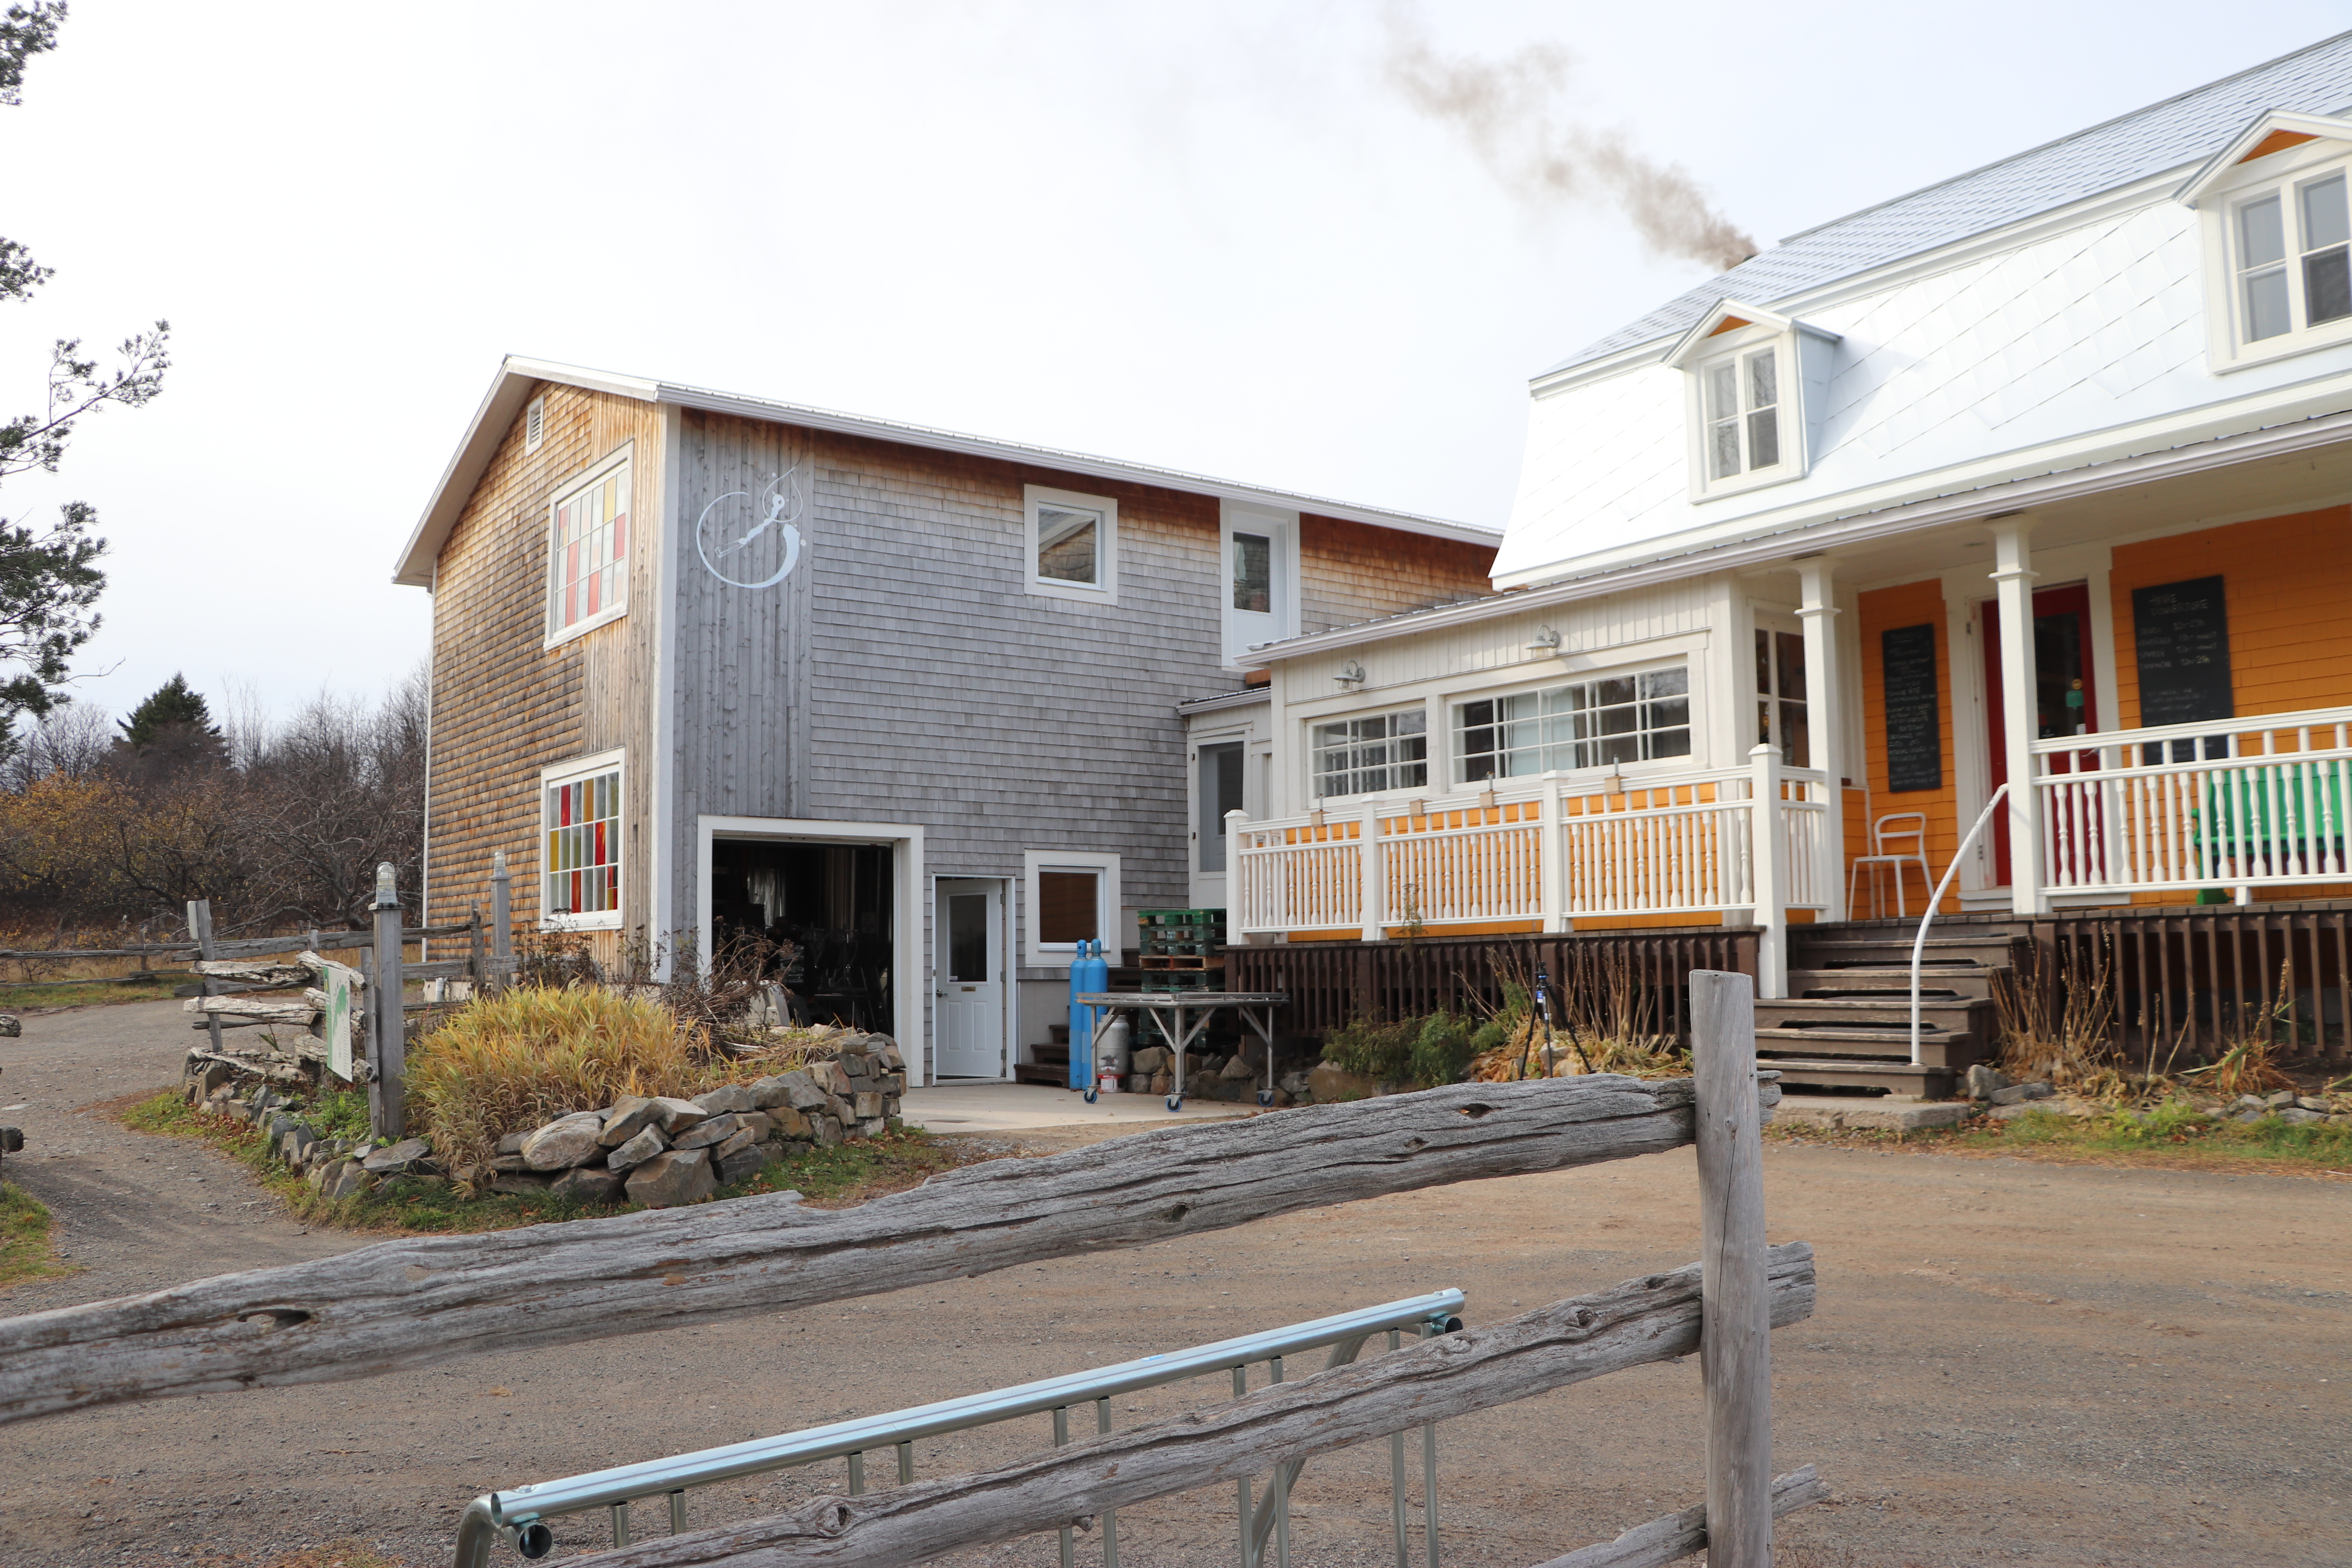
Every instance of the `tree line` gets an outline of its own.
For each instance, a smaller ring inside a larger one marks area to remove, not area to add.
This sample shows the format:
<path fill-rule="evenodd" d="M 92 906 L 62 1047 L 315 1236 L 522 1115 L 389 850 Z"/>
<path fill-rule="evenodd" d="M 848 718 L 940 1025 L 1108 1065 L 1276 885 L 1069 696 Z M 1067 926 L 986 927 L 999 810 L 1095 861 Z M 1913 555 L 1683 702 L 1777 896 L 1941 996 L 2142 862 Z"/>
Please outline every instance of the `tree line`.
<path fill-rule="evenodd" d="M 363 926 L 372 909 L 376 864 L 390 861 L 413 901 L 421 874 L 427 718 L 426 681 L 421 669 L 373 702 L 321 696 L 278 720 L 248 713 L 216 722 L 209 703 L 176 675 L 119 722 L 87 702 L 57 702 L 37 719 L 0 733 L 0 921 L 30 941 L 112 929 L 122 934 L 176 932 L 187 900 L 210 899 L 221 935 Z"/>

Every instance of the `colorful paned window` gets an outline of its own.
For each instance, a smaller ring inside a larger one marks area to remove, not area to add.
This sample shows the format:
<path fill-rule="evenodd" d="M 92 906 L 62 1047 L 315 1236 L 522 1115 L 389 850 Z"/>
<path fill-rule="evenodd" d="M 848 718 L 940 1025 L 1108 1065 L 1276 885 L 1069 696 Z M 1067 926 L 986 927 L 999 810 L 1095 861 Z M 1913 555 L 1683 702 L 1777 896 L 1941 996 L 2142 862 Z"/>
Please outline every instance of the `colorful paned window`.
<path fill-rule="evenodd" d="M 544 910 L 550 917 L 615 913 L 619 910 L 620 808 L 620 772 L 615 770 L 548 786 L 545 800 Z"/>
<path fill-rule="evenodd" d="M 556 502 L 551 539 L 551 627 L 556 634 L 619 611 L 625 598 L 631 468 L 625 462 Z"/>

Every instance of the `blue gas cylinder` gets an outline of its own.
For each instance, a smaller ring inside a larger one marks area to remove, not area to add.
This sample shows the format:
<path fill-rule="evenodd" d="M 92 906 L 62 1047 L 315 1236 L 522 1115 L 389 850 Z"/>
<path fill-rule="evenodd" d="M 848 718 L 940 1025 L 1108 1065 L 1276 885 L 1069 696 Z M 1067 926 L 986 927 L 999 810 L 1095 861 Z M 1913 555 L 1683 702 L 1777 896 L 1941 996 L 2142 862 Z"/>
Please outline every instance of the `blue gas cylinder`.
<path fill-rule="evenodd" d="M 1108 987 L 1108 966 L 1102 955 L 1101 942 L 1080 942 L 1070 970 L 1069 1034 L 1070 1037 L 1068 1088 L 1087 1090 L 1094 1087 L 1093 1034 L 1095 1008 L 1076 1003 L 1077 995 L 1104 992 Z"/>

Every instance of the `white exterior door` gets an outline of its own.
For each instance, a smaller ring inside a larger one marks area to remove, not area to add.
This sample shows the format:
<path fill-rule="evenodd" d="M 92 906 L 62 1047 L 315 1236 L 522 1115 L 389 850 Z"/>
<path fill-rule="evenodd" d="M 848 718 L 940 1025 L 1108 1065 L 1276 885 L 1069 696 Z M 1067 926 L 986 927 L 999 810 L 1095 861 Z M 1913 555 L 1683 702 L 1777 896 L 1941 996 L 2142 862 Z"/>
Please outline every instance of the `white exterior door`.
<path fill-rule="evenodd" d="M 1221 622 L 1227 667 L 1246 667 L 1251 646 L 1293 636 L 1297 628 L 1298 585 L 1295 514 L 1274 512 L 1227 501 L 1223 508 L 1223 561 L 1225 587 Z"/>
<path fill-rule="evenodd" d="M 988 879 L 941 879 L 937 882 L 935 992 L 938 1077 L 1001 1079 L 1004 1074 L 1005 933 L 1003 882 Z"/>

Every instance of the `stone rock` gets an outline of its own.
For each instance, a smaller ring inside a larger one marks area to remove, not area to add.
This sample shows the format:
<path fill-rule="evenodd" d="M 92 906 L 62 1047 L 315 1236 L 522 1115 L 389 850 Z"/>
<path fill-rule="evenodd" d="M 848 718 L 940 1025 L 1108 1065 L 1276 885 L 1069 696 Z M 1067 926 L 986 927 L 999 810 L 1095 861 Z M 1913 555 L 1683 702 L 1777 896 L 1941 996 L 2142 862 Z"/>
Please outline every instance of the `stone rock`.
<path fill-rule="evenodd" d="M 499 1140 L 494 1150 L 495 1154 L 499 1156 L 519 1155 L 524 1142 L 533 1130 L 527 1130 L 505 1135 Z"/>
<path fill-rule="evenodd" d="M 278 1142 L 280 1153 L 289 1165 L 299 1167 L 307 1163 L 311 1150 L 317 1142 L 316 1134 L 306 1125 L 299 1123 L 285 1130 L 279 1136 Z"/>
<path fill-rule="evenodd" d="M 652 1100 L 640 1096 L 622 1096 L 605 1111 L 599 1141 L 605 1148 L 616 1148 L 632 1141 L 653 1121 Z"/>
<path fill-rule="evenodd" d="M 209 1096 L 215 1089 L 230 1081 L 234 1075 L 230 1064 L 218 1060 L 205 1062 L 194 1080 L 200 1088 L 199 1099 Z"/>
<path fill-rule="evenodd" d="M 1139 1095 L 1150 1093 L 1150 1074 L 1139 1072 L 1133 1072 L 1127 1075 L 1124 1085 L 1126 1092 Z"/>
<path fill-rule="evenodd" d="M 717 1153 L 717 1179 L 721 1185 L 731 1185 L 748 1179 L 782 1158 L 782 1145 L 772 1142 L 759 1142 L 729 1151 L 724 1149 Z"/>
<path fill-rule="evenodd" d="M 1217 1075 L 1221 1079 L 1234 1081 L 1247 1080 L 1255 1076 L 1255 1070 L 1244 1056 L 1236 1055 L 1226 1061 Z"/>
<path fill-rule="evenodd" d="M 2229 1118 L 2232 1122 L 2249 1124 L 2260 1121 L 2269 1113 L 2267 1110 L 2240 1110 Z"/>
<path fill-rule="evenodd" d="M 861 1121 L 874 1120 L 883 1115 L 883 1097 L 879 1092 L 861 1090 L 854 1096 L 853 1108 L 856 1118 Z"/>
<path fill-rule="evenodd" d="M 2319 1123 L 2327 1120 L 2323 1114 L 2297 1106 L 2291 1106 L 2280 1110 L 2276 1113 L 2283 1121 L 2292 1125 L 2305 1125 Z"/>
<path fill-rule="evenodd" d="M 2242 1094 L 2231 1104 L 2237 1109 L 2261 1110 L 2266 1107 L 2269 1101 L 2263 1097 L 2251 1094 Z"/>
<path fill-rule="evenodd" d="M 828 1115 L 815 1120 L 816 1141 L 821 1147 L 837 1145 L 844 1142 L 843 1122 L 837 1118 Z"/>
<path fill-rule="evenodd" d="M 430 1154 L 430 1142 L 422 1138 L 412 1138 L 370 1152 L 362 1163 L 368 1174 L 380 1176 L 406 1173 L 412 1163 Z"/>
<path fill-rule="evenodd" d="M 879 1137 L 887 1131 L 887 1122 L 879 1117 L 861 1121 L 857 1125 L 857 1131 L 860 1136 L 868 1139 Z"/>
<path fill-rule="evenodd" d="M 2325 1115 L 2333 1110 L 2331 1103 L 2324 1098 L 2315 1096 L 2298 1096 L 2295 1104 L 2301 1109 Z"/>
<path fill-rule="evenodd" d="M 622 1173 L 588 1167 L 578 1167 L 568 1171 L 554 1180 L 549 1191 L 583 1203 L 614 1204 L 624 1200 L 625 1178 Z"/>
<path fill-rule="evenodd" d="M 1369 1079 L 1344 1070 L 1332 1063 L 1319 1063 L 1307 1075 L 1307 1087 L 1318 1104 L 1369 1097 L 1376 1092 L 1376 1086 Z"/>
<path fill-rule="evenodd" d="M 305 1181 L 313 1192 L 320 1192 L 328 1179 L 339 1170 L 343 1163 L 339 1157 L 314 1161 L 306 1174 Z"/>
<path fill-rule="evenodd" d="M 2011 1085 L 1993 1090 L 1989 1097 L 1991 1103 L 1997 1106 L 2012 1105 L 2033 1100 L 2050 1097 L 2053 1091 L 2053 1086 L 2046 1082 L 2032 1082 Z"/>
<path fill-rule="evenodd" d="M 560 1171 L 588 1163 L 600 1156 L 604 1147 L 601 1142 L 603 1118 L 599 1112 L 591 1110 L 564 1116 L 534 1131 L 524 1142 L 520 1152 L 527 1168 L 538 1171 Z"/>
<path fill-rule="evenodd" d="M 491 1173 L 498 1173 L 520 1172 L 528 1169 L 527 1163 L 520 1153 L 497 1155 L 488 1163 Z"/>
<path fill-rule="evenodd" d="M 855 1092 L 846 1071 L 838 1061 L 818 1063 L 811 1070 L 813 1079 L 818 1087 L 837 1097 L 845 1097 Z"/>
<path fill-rule="evenodd" d="M 609 1152 L 606 1161 L 607 1169 L 615 1172 L 625 1172 L 664 1152 L 667 1146 L 658 1129 L 648 1125 L 642 1129 L 636 1135 Z"/>
<path fill-rule="evenodd" d="M 375 1178 L 369 1174 L 358 1162 L 345 1161 L 332 1170 L 320 1188 L 321 1195 L 330 1199 L 340 1200 L 357 1196 L 373 1190 L 376 1184 Z"/>
<path fill-rule="evenodd" d="M 1164 1097 L 1172 1091 L 1174 1080 L 1172 1071 L 1164 1068 L 1152 1074 L 1149 1092 Z"/>
<path fill-rule="evenodd" d="M 718 1185 L 708 1152 L 702 1150 L 673 1151 L 657 1155 L 635 1168 L 626 1178 L 625 1190 L 629 1200 L 651 1207 L 676 1206 L 709 1196 Z"/>
<path fill-rule="evenodd" d="M 765 1112 L 790 1104 L 786 1075 L 776 1075 L 758 1079 L 750 1086 L 752 1097 L 752 1108 Z"/>
<path fill-rule="evenodd" d="M 741 1111 L 718 1115 L 684 1131 L 672 1140 L 672 1147 L 681 1150 L 712 1147 L 726 1142 L 746 1128 L 756 1128 L 753 1142 L 765 1136 L 770 1127 L 770 1118 L 759 1111 Z"/>
<path fill-rule="evenodd" d="M 2296 1091 L 2290 1089 L 2283 1089 L 2274 1092 L 2264 1098 L 2263 1103 L 2273 1109 L 2282 1109 L 2294 1105 L 2298 1097 Z"/>
<path fill-rule="evenodd" d="M 2326 1121 L 2330 1125 L 2352 1126 L 2352 1113 L 2337 1112 L 2327 1116 Z"/>
<path fill-rule="evenodd" d="M 1990 1101 L 1998 1091 L 2006 1087 L 2006 1081 L 2002 1075 L 1987 1064 L 1978 1062 L 1968 1068 L 1966 1078 L 1966 1087 L 1968 1099 Z"/>
<path fill-rule="evenodd" d="M 488 1183 L 491 1192 L 516 1195 L 529 1195 L 547 1192 L 556 1178 L 547 1173 L 526 1171 L 512 1171 L 496 1173 Z"/>
<path fill-rule="evenodd" d="M 798 1140 L 814 1139 L 814 1131 L 809 1117 L 803 1111 L 787 1105 L 781 1105 L 764 1113 L 769 1116 L 772 1129 L 782 1137 Z"/>
<path fill-rule="evenodd" d="M 694 1097 L 694 1102 L 714 1118 L 729 1113 L 749 1111 L 758 1109 L 753 1090 L 749 1086 L 730 1084 L 720 1087 Z"/>
<path fill-rule="evenodd" d="M 894 1072 L 886 1075 L 877 1080 L 880 1091 L 888 1096 L 895 1098 L 904 1093 L 906 1087 L 906 1075 L 902 1072 Z"/>
<path fill-rule="evenodd" d="M 1130 1067 L 1137 1072 L 1149 1075 L 1157 1073 L 1169 1066 L 1171 1058 L 1168 1048 L 1161 1047 L 1146 1047 L 1132 1050 L 1130 1057 Z"/>
<path fill-rule="evenodd" d="M 765 1141 L 770 1133 L 766 1126 L 747 1125 L 740 1125 L 733 1133 L 721 1142 L 709 1146 L 713 1162 L 722 1162 L 729 1156 L 745 1148 L 756 1145 Z"/>
<path fill-rule="evenodd" d="M 885 1043 L 877 1054 L 879 1059 L 885 1069 L 892 1072 L 904 1073 L 907 1065 L 903 1054 L 896 1044 L 890 1042 L 885 1037 Z"/>
<path fill-rule="evenodd" d="M 819 1110 L 824 1105 L 827 1097 L 824 1089 L 817 1085 L 813 1075 L 807 1069 L 796 1069 L 782 1076 L 781 1080 L 785 1089 L 786 1103 L 794 1109 L 805 1111 Z"/>
<path fill-rule="evenodd" d="M 16 1016 L 0 1013 L 0 1038 L 19 1038 L 22 1035 L 22 1026 L 20 1019 Z"/>
<path fill-rule="evenodd" d="M 855 1120 L 854 1103 L 849 1097 L 829 1095 L 824 1105 L 824 1115 L 845 1123 Z"/>
<path fill-rule="evenodd" d="M 662 1096 L 650 1101 L 651 1120 L 666 1134 L 673 1138 L 678 1133 L 709 1119 L 709 1113 L 689 1100 Z"/>

